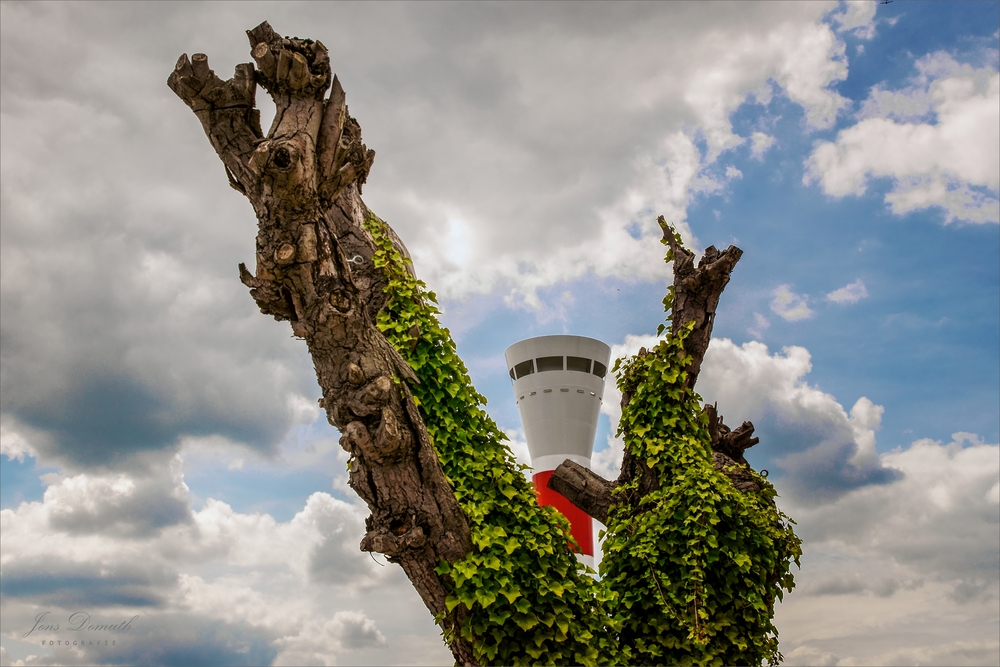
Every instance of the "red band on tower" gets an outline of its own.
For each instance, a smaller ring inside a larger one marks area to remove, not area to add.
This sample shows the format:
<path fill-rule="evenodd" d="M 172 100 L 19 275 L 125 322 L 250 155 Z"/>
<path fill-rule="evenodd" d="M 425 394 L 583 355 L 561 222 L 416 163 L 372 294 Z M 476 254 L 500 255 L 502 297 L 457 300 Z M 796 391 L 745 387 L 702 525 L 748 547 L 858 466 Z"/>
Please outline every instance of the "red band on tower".
<path fill-rule="evenodd" d="M 594 557 L 593 534 L 593 522 L 591 517 L 577 507 L 564 496 L 546 485 L 554 472 L 550 470 L 535 473 L 532 478 L 535 485 L 539 504 L 543 506 L 553 506 L 568 519 L 571 525 L 572 535 L 580 547 L 583 554 Z"/>

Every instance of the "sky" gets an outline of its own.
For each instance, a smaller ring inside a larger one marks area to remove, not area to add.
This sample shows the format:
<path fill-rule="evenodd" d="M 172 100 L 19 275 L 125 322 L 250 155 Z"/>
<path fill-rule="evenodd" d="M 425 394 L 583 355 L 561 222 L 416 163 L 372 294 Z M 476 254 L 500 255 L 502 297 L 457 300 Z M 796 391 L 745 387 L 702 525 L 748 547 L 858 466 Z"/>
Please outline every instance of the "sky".
<path fill-rule="evenodd" d="M 723 296 L 697 390 L 735 426 L 751 419 L 761 440 L 747 458 L 768 472 L 803 541 L 802 567 L 775 617 L 786 665 L 1000 665 L 1000 16 L 998 2 L 850 3 L 88 3 L 0 2 L 0 564 L 1 664 L 305 665 L 451 664 L 436 627 L 399 568 L 358 550 L 367 510 L 346 484 L 346 456 L 317 405 L 319 391 L 307 351 L 284 324 L 262 316 L 238 279 L 237 264 L 254 258 L 255 219 L 248 203 L 231 188 L 195 117 L 164 84 L 179 54 L 204 52 L 223 79 L 250 57 L 244 31 L 266 19 L 282 34 L 323 40 L 375 162 L 364 191 L 365 203 L 396 229 L 412 253 L 418 274 L 442 298 L 443 318 L 492 414 L 522 461 L 528 456 L 502 355 L 507 346 L 529 336 L 568 333 L 600 338 L 621 356 L 653 341 L 670 275 L 655 218 L 664 214 L 692 248 L 738 246 L 745 251 Z M 618 474 L 617 389 L 607 383 L 593 466 L 608 478 Z M 270 101 L 258 90 L 263 118 L 274 116 Z"/>

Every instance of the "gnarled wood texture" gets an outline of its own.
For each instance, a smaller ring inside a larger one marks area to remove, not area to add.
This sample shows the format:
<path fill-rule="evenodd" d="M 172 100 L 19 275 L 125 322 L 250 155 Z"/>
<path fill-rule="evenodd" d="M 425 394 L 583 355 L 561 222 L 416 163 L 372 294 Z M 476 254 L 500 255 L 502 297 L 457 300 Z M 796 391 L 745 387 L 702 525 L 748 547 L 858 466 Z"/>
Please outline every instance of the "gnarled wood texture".
<path fill-rule="evenodd" d="M 385 275 L 373 265 L 374 242 L 363 225 L 370 213 L 359 196 L 375 154 L 362 143 L 360 125 L 349 115 L 343 89 L 331 70 L 327 50 L 318 40 L 281 38 L 266 22 L 247 32 L 255 64 L 239 64 L 232 78 L 223 82 L 209 67 L 205 54 L 182 55 L 168 81 L 169 87 L 194 111 L 225 167 L 230 185 L 250 199 L 258 220 L 255 272 L 240 264 L 238 273 L 262 312 L 290 322 L 293 333 L 305 341 L 311 353 L 329 421 L 342 432 L 341 445 L 351 454 L 349 482 L 371 511 L 361 549 L 380 552 L 400 564 L 432 614 L 441 614 L 443 630 L 457 629 L 460 619 L 445 609 L 446 587 L 435 569 L 442 559 L 454 563 L 470 551 L 469 527 L 442 470 L 418 410 L 402 378 L 415 382 L 414 374 L 375 326 L 375 317 L 385 302 Z M 273 98 L 277 111 L 268 135 L 263 135 L 254 97 L 258 83 Z M 453 631 L 450 647 L 458 664 L 474 664 L 472 646 Z M 405 249 L 396 237 L 395 246 L 407 257 Z"/>

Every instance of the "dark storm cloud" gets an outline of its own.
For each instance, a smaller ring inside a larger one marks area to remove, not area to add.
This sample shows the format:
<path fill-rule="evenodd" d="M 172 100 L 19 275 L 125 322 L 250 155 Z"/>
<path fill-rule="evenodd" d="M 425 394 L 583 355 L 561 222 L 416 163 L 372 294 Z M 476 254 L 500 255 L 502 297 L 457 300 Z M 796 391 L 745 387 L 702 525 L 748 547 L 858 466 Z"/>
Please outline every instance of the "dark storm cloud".
<path fill-rule="evenodd" d="M 50 605 L 64 608 L 117 606 L 132 607 L 157 607 L 163 604 L 168 591 L 176 586 L 177 573 L 161 566 L 144 563 L 106 565 L 98 562 L 77 562 L 58 556 L 48 556 L 28 559 L 18 559 L 5 564 L 0 589 L 4 597 L 24 599 L 38 605 Z"/>
<path fill-rule="evenodd" d="M 808 351 L 800 347 L 789 347 L 772 355 L 762 343 L 752 341 L 737 347 L 730 339 L 714 339 L 706 355 L 698 389 L 707 402 L 717 403 L 727 422 L 733 427 L 749 419 L 761 443 L 746 451 L 747 460 L 755 467 L 768 469 L 781 492 L 791 494 L 798 504 L 815 505 L 831 501 L 854 489 L 883 485 L 902 479 L 903 474 L 878 457 L 875 450 L 875 435 L 881 423 L 882 409 L 866 398 L 859 399 L 849 412 L 832 396 L 808 385 L 806 378 L 811 369 L 811 359 Z"/>
<path fill-rule="evenodd" d="M 845 419 L 834 414 L 781 414 L 771 407 L 754 418 L 755 433 L 761 440 L 760 451 L 749 450 L 748 454 L 760 467 L 769 467 L 782 489 L 794 493 L 797 499 L 812 503 L 826 502 L 848 491 L 865 486 L 890 483 L 903 477 L 900 471 L 885 467 L 876 460 L 871 465 L 859 466 L 850 462 L 859 450 L 853 434 Z"/>
<path fill-rule="evenodd" d="M 152 40 L 141 44 L 142 35 L 113 12 L 104 26 L 87 6 L 3 5 L 3 169 L 2 198 L 3 293 L 1 334 L 3 412 L 49 436 L 33 443 L 42 457 L 78 467 L 122 465 L 141 452 L 175 449 L 183 436 L 217 435 L 269 452 L 297 419 L 289 398 L 316 392 L 306 356 L 283 326 L 261 317 L 236 278 L 236 263 L 253 260 L 253 213 L 239 197 L 230 196 L 195 119 L 185 116 L 162 81 L 170 66 Z M 87 40 L 88 31 L 111 31 L 108 41 Z M 51 49 L 33 48 L 37 34 L 47 34 Z"/>

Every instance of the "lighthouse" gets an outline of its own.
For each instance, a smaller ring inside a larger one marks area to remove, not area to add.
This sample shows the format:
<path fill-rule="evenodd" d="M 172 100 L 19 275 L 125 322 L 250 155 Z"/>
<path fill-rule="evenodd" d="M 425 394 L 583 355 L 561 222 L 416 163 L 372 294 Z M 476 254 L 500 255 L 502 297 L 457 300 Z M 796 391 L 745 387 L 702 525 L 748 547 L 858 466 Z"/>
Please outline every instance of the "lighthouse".
<path fill-rule="evenodd" d="M 593 519 L 559 493 L 547 487 L 553 471 L 565 460 L 569 459 L 589 469 L 610 356 L 610 347 L 597 339 L 567 335 L 551 335 L 522 340 L 506 349 L 505 357 L 528 447 L 533 471 L 532 479 L 541 505 L 553 506 L 570 521 L 573 537 L 580 546 L 579 561 L 594 568 Z"/>

